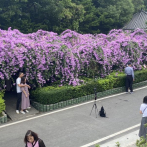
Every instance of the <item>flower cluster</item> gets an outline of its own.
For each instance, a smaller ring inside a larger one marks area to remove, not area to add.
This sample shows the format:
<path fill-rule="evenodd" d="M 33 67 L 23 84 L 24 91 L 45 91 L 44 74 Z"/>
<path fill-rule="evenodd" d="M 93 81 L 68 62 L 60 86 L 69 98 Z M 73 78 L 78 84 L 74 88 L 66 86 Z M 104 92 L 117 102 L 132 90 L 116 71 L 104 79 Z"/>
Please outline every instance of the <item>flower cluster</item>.
<path fill-rule="evenodd" d="M 58 79 L 62 80 L 61 81 L 61 85 L 67 82 L 71 85 L 77 85 L 80 83 L 79 77 L 80 75 L 89 77 L 92 76 L 104 76 L 108 74 L 113 70 L 123 70 L 126 65 L 128 61 L 131 61 L 135 70 L 140 70 L 143 64 L 146 64 L 147 58 L 147 34 L 142 30 L 137 30 L 133 32 L 128 31 L 124 32 L 121 30 L 111 30 L 108 35 L 102 34 L 93 35 L 91 34 L 80 34 L 76 32 L 69 30 L 64 31 L 63 33 L 59 35 L 53 32 L 49 32 L 41 30 L 39 30 L 35 33 L 28 34 L 24 34 L 15 29 L 13 31 L 9 27 L 8 31 L 0 30 L 0 77 L 1 83 L 3 83 L 0 87 L 4 86 L 4 81 L 11 78 L 14 75 L 21 69 L 23 69 L 30 83 L 32 83 L 34 86 L 39 85 L 44 85 L 48 81 L 52 82 Z"/>

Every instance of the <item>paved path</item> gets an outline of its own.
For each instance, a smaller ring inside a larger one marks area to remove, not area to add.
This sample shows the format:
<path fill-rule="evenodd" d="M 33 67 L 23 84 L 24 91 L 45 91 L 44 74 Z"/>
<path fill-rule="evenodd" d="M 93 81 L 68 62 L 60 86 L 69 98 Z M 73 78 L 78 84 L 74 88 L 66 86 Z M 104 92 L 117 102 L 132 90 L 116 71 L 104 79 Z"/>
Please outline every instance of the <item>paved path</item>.
<path fill-rule="evenodd" d="M 4 99 L 5 99 L 6 107 L 6 112 L 11 119 L 12 120 L 8 120 L 10 121 L 13 120 L 11 121 L 16 121 L 24 119 L 25 119 L 36 115 L 40 112 L 38 111 L 34 108 L 32 106 L 31 110 L 28 110 L 31 112 L 24 114 L 26 115 L 22 114 L 16 114 L 16 107 L 17 97 L 16 93 L 8 92 L 6 92 Z"/>
<path fill-rule="evenodd" d="M 91 142 L 95 141 L 125 129 L 131 127 L 140 123 L 141 117 L 139 113 L 139 108 L 144 96 L 147 95 L 147 88 L 140 90 L 136 91 L 132 94 L 124 94 L 107 99 L 104 99 L 96 102 L 99 109 L 103 105 L 107 113 L 108 118 L 100 118 L 102 117 L 95 118 L 94 110 L 91 116 L 89 114 L 93 105 L 93 102 L 80 106 L 58 112 L 54 111 L 53 113 L 46 113 L 45 116 L 38 116 L 38 118 L 32 118 L 29 120 L 20 122 L 12 125 L 7 124 L 7 126 L 0 126 L 0 134 L 2 134 L 0 138 L 0 147 L 24 147 L 23 139 L 25 134 L 28 129 L 30 129 L 38 133 L 40 138 L 44 140 L 46 147 L 78 147 L 83 146 Z"/>

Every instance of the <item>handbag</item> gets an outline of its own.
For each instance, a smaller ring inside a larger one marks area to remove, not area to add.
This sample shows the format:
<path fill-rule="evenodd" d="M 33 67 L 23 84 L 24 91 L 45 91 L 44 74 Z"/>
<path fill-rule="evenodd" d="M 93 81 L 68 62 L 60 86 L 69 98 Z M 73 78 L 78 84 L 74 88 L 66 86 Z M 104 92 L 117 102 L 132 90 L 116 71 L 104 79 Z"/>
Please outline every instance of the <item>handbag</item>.
<path fill-rule="evenodd" d="M 99 115 L 102 117 L 106 117 L 106 113 L 103 106 L 102 105 L 100 112 L 99 110 Z"/>

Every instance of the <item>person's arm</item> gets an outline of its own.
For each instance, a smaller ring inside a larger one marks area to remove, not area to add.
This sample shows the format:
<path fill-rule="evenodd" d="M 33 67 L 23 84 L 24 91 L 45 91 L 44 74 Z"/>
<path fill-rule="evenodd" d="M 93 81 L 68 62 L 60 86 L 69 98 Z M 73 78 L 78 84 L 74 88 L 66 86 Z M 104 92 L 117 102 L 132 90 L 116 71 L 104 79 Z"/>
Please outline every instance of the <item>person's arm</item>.
<path fill-rule="evenodd" d="M 24 93 L 27 98 L 27 93 L 25 92 L 24 87 L 21 87 L 22 92 Z"/>
<path fill-rule="evenodd" d="M 20 87 L 24 87 L 25 85 L 20 84 L 16 84 Z"/>
<path fill-rule="evenodd" d="M 27 93 L 29 97 L 30 94 L 28 88 L 27 89 Z"/>
<path fill-rule="evenodd" d="M 26 86 L 22 84 L 21 85 L 21 80 L 20 79 L 16 79 L 18 80 L 16 81 L 18 86 L 21 87 L 19 88 Z"/>
<path fill-rule="evenodd" d="M 31 87 L 30 86 L 26 84 L 26 85 L 30 90 Z"/>
<path fill-rule="evenodd" d="M 124 72 L 125 72 L 126 75 L 126 67 Z"/>
<path fill-rule="evenodd" d="M 133 82 L 134 80 L 134 72 L 132 67 L 132 72 Z"/>
<path fill-rule="evenodd" d="M 142 104 L 141 103 L 140 110 L 140 114 L 144 114 L 143 113 L 144 108 Z"/>
<path fill-rule="evenodd" d="M 28 97 L 27 92 L 26 94 L 25 90 L 22 90 L 22 92 L 26 95 L 24 96 Z"/>

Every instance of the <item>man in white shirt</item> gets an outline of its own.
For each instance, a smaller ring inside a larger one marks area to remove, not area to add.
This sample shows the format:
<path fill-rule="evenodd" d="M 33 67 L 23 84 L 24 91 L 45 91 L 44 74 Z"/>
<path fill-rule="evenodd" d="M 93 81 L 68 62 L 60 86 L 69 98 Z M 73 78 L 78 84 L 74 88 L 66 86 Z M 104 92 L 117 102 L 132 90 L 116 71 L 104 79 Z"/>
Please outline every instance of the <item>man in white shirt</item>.
<path fill-rule="evenodd" d="M 19 114 L 19 105 L 20 107 L 22 95 L 21 87 L 23 87 L 25 86 L 21 84 L 21 78 L 25 75 L 21 72 L 20 71 L 19 76 L 16 80 L 16 84 L 17 98 L 16 111 L 17 114 Z M 22 109 L 20 112 L 23 114 L 25 114 L 25 113 Z M 28 84 L 27 86 L 30 88 L 30 87 Z"/>

